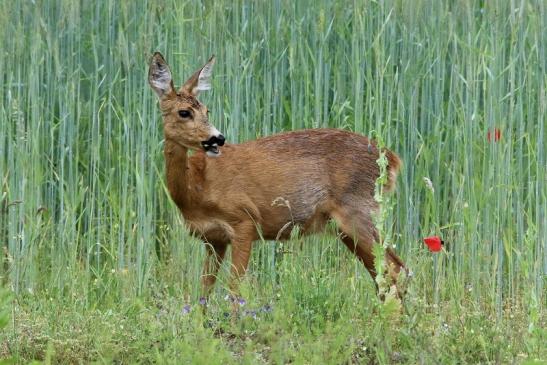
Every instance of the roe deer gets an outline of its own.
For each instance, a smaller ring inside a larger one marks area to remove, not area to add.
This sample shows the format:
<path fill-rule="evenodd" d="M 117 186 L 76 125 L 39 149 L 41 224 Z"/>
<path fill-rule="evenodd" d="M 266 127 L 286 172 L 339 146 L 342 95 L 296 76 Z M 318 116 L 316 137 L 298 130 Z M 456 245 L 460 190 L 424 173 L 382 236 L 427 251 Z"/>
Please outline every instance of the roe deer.
<path fill-rule="evenodd" d="M 372 247 L 379 239 L 372 218 L 379 206 L 374 198 L 375 182 L 379 175 L 379 168 L 376 162 L 380 154 L 375 144 L 366 137 L 346 131 L 334 129 L 316 129 L 288 132 L 239 144 L 225 144 L 225 138 L 209 121 L 207 107 L 196 99 L 199 92 L 210 89 L 210 79 L 214 63 L 213 57 L 200 69 L 192 75 L 180 89 L 175 90 L 169 67 L 160 53 L 154 53 L 149 70 L 149 83 L 158 96 L 162 115 L 165 141 L 164 151 L 168 189 L 172 198 L 182 213 L 189 230 L 206 242 L 207 257 L 202 278 L 204 296 L 208 295 L 216 280 L 216 275 L 228 245 L 232 245 L 232 279 L 230 287 L 237 294 L 238 282 L 247 268 L 253 242 L 261 236 L 266 239 L 288 238 L 292 227 L 298 225 L 304 234 L 320 231 L 331 218 L 336 222 L 341 240 L 363 263 L 374 279 L 376 275 Z M 393 190 L 401 162 L 397 155 L 386 149 L 388 164 L 388 180 L 385 191 Z M 387 271 L 394 284 L 404 264 L 392 249 L 386 251 Z M 189 148 L 197 152 L 188 157 Z"/>

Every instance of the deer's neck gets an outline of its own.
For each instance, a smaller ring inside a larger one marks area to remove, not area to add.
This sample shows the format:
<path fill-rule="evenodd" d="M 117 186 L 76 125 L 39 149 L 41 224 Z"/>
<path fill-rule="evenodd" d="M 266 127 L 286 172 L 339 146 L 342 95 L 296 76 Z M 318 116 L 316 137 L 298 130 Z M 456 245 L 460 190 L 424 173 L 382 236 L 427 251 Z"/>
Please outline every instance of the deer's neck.
<path fill-rule="evenodd" d="M 189 204 L 188 187 L 189 172 L 188 157 L 187 155 L 188 149 L 172 141 L 166 140 L 165 142 L 164 153 L 166 164 L 167 186 L 173 200 L 181 210 Z"/>

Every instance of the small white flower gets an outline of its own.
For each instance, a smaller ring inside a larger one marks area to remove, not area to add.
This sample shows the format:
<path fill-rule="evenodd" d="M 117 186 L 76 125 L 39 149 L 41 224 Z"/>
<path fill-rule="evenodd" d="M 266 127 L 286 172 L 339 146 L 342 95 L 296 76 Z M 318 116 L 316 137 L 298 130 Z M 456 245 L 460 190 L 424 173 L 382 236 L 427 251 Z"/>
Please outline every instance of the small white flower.
<path fill-rule="evenodd" d="M 473 285 L 471 284 L 467 284 L 466 283 L 465 288 L 468 292 L 472 292 L 473 290 Z"/>
<path fill-rule="evenodd" d="M 407 275 L 408 278 L 410 278 L 414 277 L 414 272 L 412 270 L 408 270 Z"/>
<path fill-rule="evenodd" d="M 434 193 L 434 189 L 432 181 L 427 177 L 423 177 L 423 180 L 426 185 L 427 188 L 433 193 Z"/>
<path fill-rule="evenodd" d="M 448 331 L 449 329 L 449 325 L 446 323 L 444 323 L 442 324 L 443 330 Z"/>

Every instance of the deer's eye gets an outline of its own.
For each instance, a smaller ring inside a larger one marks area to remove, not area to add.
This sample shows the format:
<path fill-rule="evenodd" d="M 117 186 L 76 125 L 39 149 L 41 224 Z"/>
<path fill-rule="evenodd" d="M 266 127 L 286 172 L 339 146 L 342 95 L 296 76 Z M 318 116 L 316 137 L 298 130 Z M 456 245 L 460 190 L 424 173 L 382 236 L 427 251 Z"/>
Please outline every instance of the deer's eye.
<path fill-rule="evenodd" d="M 192 114 L 191 113 L 189 110 L 179 110 L 178 113 L 181 118 L 190 118 Z"/>

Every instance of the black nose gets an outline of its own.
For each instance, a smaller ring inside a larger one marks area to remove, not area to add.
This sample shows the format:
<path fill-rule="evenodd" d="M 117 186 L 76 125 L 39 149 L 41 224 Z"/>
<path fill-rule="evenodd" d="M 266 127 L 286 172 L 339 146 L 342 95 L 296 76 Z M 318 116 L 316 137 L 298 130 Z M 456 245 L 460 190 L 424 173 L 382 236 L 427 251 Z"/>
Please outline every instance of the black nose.
<path fill-rule="evenodd" d="M 217 137 L 216 138 L 217 142 L 219 146 L 223 146 L 225 142 L 225 137 L 221 134 Z"/>
<path fill-rule="evenodd" d="M 219 136 L 214 136 L 210 137 L 208 141 L 202 141 L 201 143 L 204 149 L 207 151 L 214 149 L 216 149 L 220 146 L 223 146 L 225 143 L 225 138 L 223 135 L 219 134 Z"/>

